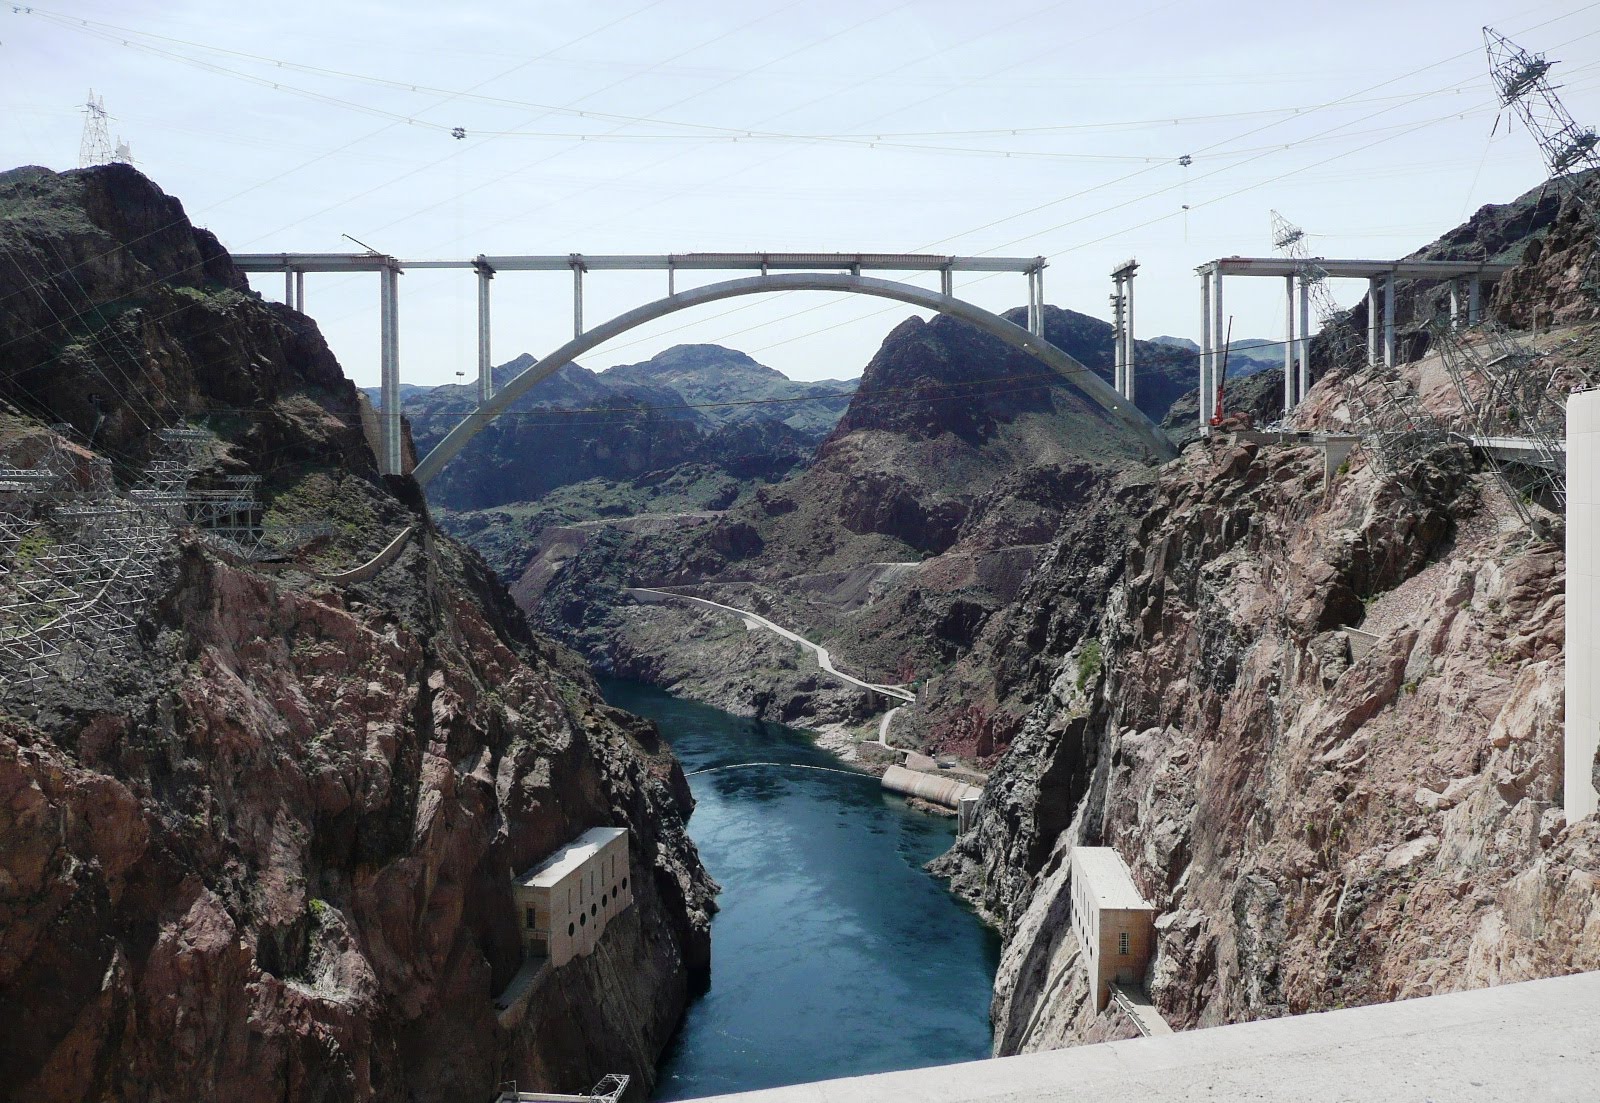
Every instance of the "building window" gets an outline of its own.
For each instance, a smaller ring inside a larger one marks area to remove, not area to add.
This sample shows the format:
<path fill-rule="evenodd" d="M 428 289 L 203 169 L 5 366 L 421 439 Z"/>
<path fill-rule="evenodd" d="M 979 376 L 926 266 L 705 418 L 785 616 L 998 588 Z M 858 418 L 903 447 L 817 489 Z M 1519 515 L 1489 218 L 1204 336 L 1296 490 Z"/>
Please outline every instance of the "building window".
<path fill-rule="evenodd" d="M 575 924 L 569 922 L 568 931 L 570 937 L 575 935 L 576 928 Z"/>
<path fill-rule="evenodd" d="M 526 908 L 526 924 L 527 928 L 532 929 L 536 928 L 535 911 L 532 907 Z"/>
<path fill-rule="evenodd" d="M 586 926 L 587 914 L 579 914 L 579 926 Z"/>
<path fill-rule="evenodd" d="M 1118 941 L 1118 951 L 1120 956 L 1126 956 L 1130 953 L 1129 938 L 1128 932 L 1119 932 Z"/>
<path fill-rule="evenodd" d="M 625 891 L 628 887 L 628 880 L 627 876 L 622 877 L 621 886 Z"/>
<path fill-rule="evenodd" d="M 608 906 L 609 894 L 603 892 L 601 899 L 601 906 Z"/>
<path fill-rule="evenodd" d="M 598 906 L 591 903 L 589 915 L 593 916 L 597 914 Z"/>

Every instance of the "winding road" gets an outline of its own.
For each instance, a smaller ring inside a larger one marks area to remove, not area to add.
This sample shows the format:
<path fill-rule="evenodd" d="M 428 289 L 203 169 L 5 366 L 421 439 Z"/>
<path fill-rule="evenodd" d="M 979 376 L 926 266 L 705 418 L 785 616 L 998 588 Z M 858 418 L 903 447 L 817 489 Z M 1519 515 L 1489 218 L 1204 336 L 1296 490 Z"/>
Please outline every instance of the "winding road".
<path fill-rule="evenodd" d="M 638 601 L 648 604 L 658 603 L 664 599 L 687 602 L 739 616 L 747 622 L 761 627 L 812 651 L 820 668 L 825 672 L 844 682 L 862 689 L 909 703 L 915 703 L 915 695 L 901 686 L 872 683 L 862 680 L 837 669 L 827 649 L 758 614 L 698 597 L 649 588 L 629 587 L 625 592 Z M 889 719 L 896 710 L 891 710 L 880 724 L 879 740 L 887 747 L 886 738 Z"/>

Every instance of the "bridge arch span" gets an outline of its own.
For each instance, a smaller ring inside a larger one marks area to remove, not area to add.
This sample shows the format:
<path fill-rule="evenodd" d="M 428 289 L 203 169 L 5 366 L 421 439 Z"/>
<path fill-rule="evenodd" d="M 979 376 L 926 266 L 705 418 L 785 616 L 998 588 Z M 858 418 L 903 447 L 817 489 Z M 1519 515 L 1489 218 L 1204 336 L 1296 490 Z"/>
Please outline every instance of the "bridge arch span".
<path fill-rule="evenodd" d="M 958 298 L 897 281 L 839 273 L 784 273 L 736 279 L 689 289 L 630 310 L 581 334 L 519 374 L 454 428 L 417 465 L 412 473 L 419 483 L 427 484 L 473 437 L 540 381 L 608 340 L 667 315 L 720 300 L 747 295 L 789 291 L 829 291 L 861 294 L 899 301 L 958 318 L 1028 354 L 1065 377 L 1133 433 L 1156 461 L 1163 461 L 1176 456 L 1176 448 L 1164 432 L 1108 384 L 1058 347 L 1000 316 Z"/>

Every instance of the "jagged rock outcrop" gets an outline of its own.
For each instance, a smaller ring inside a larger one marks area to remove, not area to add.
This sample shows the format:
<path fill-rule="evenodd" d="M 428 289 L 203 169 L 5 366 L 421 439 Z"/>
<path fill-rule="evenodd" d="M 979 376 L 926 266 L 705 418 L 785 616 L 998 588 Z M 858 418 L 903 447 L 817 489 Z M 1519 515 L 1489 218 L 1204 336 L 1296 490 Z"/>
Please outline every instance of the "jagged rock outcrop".
<path fill-rule="evenodd" d="M 1075 843 L 1117 846 L 1159 912 L 1157 955 L 1148 981 L 1158 1008 L 1178 1028 L 1399 998 L 1600 966 L 1600 830 L 1589 821 L 1567 827 L 1559 814 L 1563 562 L 1560 547 L 1528 536 L 1463 452 L 1443 451 L 1394 473 L 1373 468 L 1360 450 L 1326 489 L 1319 451 L 1222 443 L 1191 449 L 1162 476 L 1096 636 L 1053 646 L 1055 678 L 990 781 L 977 829 L 963 836 L 943 867 L 1008 933 L 995 999 L 997 1053 L 1047 1048 L 1115 1033 L 1116 1013 L 1095 1015 L 1074 975 L 1065 861 Z"/>
<path fill-rule="evenodd" d="M 44 1100 L 487 1098 L 502 1079 L 574 1091 L 612 1070 L 634 1073 L 642 1094 L 683 1009 L 693 974 L 707 968 L 711 885 L 683 828 L 690 801 L 681 771 L 651 726 L 603 705 L 580 662 L 529 630 L 481 559 L 434 531 L 412 482 L 378 477 L 356 397 L 309 320 L 251 295 L 210 236 L 189 227 L 178 204 L 126 165 L 60 174 L 29 168 L 0 176 L 0 246 L 50 309 L 6 315 L 0 333 L 13 353 L 0 373 L 0 463 L 27 462 L 45 421 L 66 421 L 127 480 L 155 448 L 155 426 L 207 425 L 215 435 L 199 479 L 256 472 L 269 517 L 318 517 L 332 527 L 301 559 L 269 571 L 186 534 L 167 545 L 155 597 L 127 646 L 104 649 L 83 678 L 52 677 L 22 695 L 9 685 L 0 732 L 0 1077 L 8 1097 Z M 630 828 L 635 905 L 610 925 L 596 953 L 557 972 L 508 1017 L 493 1004 L 524 963 L 510 880 L 585 828 L 605 823 Z M 321 582 L 322 568 L 362 561 L 406 525 L 418 536 L 370 582 Z"/>

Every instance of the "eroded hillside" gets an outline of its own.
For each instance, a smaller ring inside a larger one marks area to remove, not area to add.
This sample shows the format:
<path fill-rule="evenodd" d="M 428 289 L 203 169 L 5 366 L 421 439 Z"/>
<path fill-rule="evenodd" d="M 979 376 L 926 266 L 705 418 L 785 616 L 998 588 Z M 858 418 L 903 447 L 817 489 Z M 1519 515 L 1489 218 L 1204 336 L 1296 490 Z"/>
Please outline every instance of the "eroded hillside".
<path fill-rule="evenodd" d="M 310 541 L 273 564 L 240 557 L 181 525 L 159 541 L 157 581 L 124 641 L 82 639 L 87 667 L 24 688 L 8 680 L 0 731 L 0 1077 L 8 1096 L 38 1100 L 487 1098 L 504 1078 L 573 1091 L 612 1071 L 632 1072 L 643 1087 L 682 1012 L 692 973 L 707 967 L 711 885 L 683 828 L 690 802 L 680 769 L 651 727 L 601 704 L 587 673 L 571 654 L 535 636 L 479 557 L 435 531 L 413 482 L 377 475 L 358 399 L 308 318 L 254 296 L 212 236 L 190 226 L 180 206 L 127 165 L 60 174 L 29 168 L 0 175 L 0 343 L 0 466 L 34 469 L 47 452 L 70 457 L 52 492 L 114 504 L 163 447 L 158 429 L 186 427 L 208 441 L 195 486 L 255 474 L 269 525 L 312 522 Z M 629 828 L 635 903 L 611 924 L 597 953 L 556 971 L 508 1013 L 494 1003 L 525 964 L 511 879 L 590 826 Z M 17 556 L 48 557 L 72 515 L 24 510 L 13 486 L 0 505 L 24 520 Z M 393 561 L 364 581 L 333 580 L 408 530 L 413 534 Z"/>

